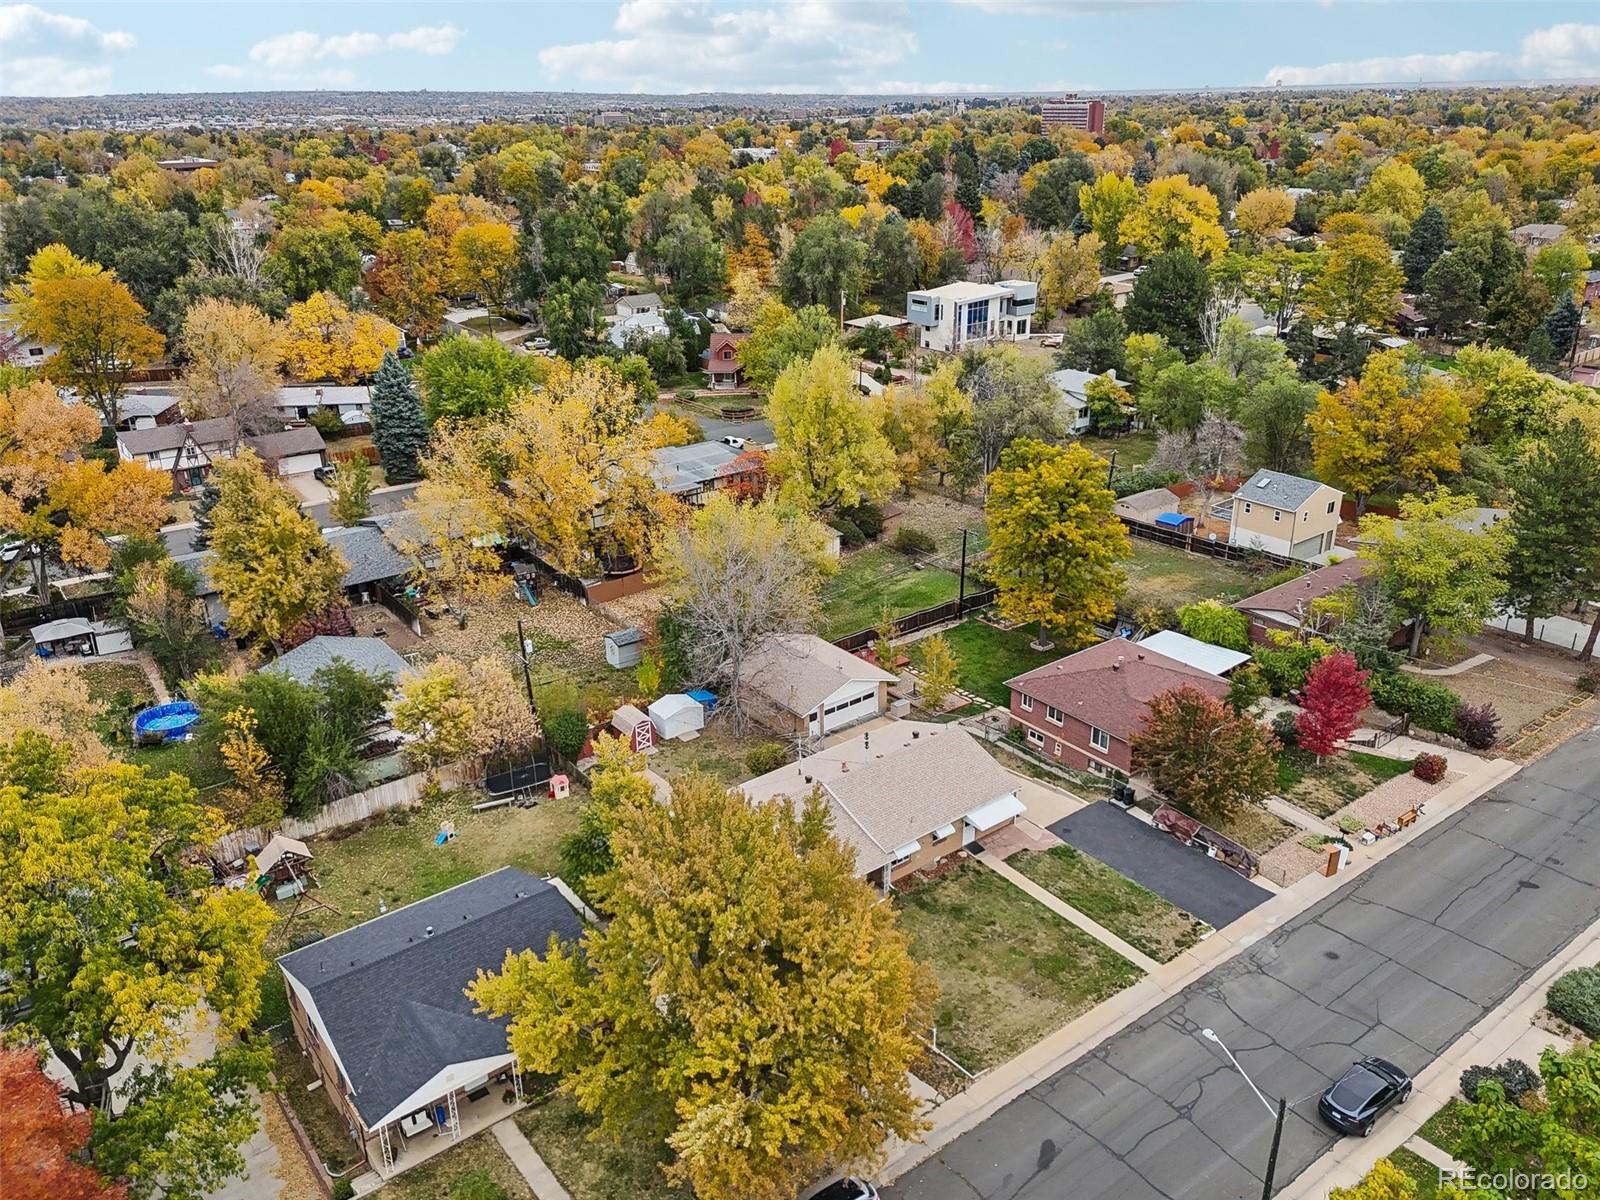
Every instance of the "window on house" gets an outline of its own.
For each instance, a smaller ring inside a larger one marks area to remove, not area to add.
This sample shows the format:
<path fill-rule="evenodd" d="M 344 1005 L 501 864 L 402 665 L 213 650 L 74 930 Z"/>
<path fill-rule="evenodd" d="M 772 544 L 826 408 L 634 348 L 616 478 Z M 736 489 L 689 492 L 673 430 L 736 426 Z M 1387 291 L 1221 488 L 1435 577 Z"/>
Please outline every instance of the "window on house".
<path fill-rule="evenodd" d="M 1024 694 L 1019 694 L 1019 706 L 1024 711 L 1033 711 L 1034 703 L 1031 696 Z"/>
<path fill-rule="evenodd" d="M 1088 770 L 1097 775 L 1106 775 L 1110 772 L 1105 764 L 1093 759 L 1088 759 Z"/>
<path fill-rule="evenodd" d="M 1245 502 L 1243 507 L 1246 514 L 1252 512 L 1252 506 L 1250 502 Z"/>
<path fill-rule="evenodd" d="M 1096 727 L 1091 727 L 1090 734 L 1091 745 L 1096 749 L 1104 751 L 1110 748 L 1110 736 L 1107 732 Z"/>
<path fill-rule="evenodd" d="M 1043 746 L 1045 741 L 1043 734 L 1036 730 L 1028 730 L 1027 739 L 1030 744 L 1037 746 Z"/>
<path fill-rule="evenodd" d="M 1273 517 L 1275 523 L 1281 521 L 1281 517 L 1282 513 L 1278 510 L 1273 510 Z"/>
<path fill-rule="evenodd" d="M 1064 712 L 1053 706 L 1047 706 L 1046 713 L 1047 720 L 1058 725 L 1063 723 L 1064 717 Z"/>
<path fill-rule="evenodd" d="M 1326 510 L 1328 514 L 1334 513 L 1336 505 L 1335 501 L 1329 501 Z"/>
<path fill-rule="evenodd" d="M 1060 740 L 1053 743 L 1053 754 L 1059 757 L 1063 751 L 1063 744 Z"/>

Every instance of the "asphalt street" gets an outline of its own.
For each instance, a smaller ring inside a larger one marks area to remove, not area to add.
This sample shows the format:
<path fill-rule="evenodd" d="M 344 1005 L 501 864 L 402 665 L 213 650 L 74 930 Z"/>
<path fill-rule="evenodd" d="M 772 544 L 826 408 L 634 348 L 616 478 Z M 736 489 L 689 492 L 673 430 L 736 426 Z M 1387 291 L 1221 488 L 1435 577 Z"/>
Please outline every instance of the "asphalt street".
<path fill-rule="evenodd" d="M 1219 929 L 1271 898 L 1271 894 L 1197 848 L 1184 846 L 1166 833 L 1108 803 L 1093 803 L 1048 827 L 1070 845 L 1099 860 Z"/>
<path fill-rule="evenodd" d="M 1239 1074 L 1198 1030 L 1213 1027 L 1264 1092 L 1291 1102 L 1276 1181 L 1281 1189 L 1335 1142 L 1315 1114 L 1315 1097 L 1355 1059 L 1376 1053 L 1416 1073 L 1513 991 L 1535 968 L 1600 916 L 1600 728 L 1590 730 L 1459 812 L 1074 1063 L 1013 1101 L 882 1193 L 897 1200 L 996 1200 L 1018 1198 L 1229 1200 L 1260 1197 L 1272 1120 Z"/>

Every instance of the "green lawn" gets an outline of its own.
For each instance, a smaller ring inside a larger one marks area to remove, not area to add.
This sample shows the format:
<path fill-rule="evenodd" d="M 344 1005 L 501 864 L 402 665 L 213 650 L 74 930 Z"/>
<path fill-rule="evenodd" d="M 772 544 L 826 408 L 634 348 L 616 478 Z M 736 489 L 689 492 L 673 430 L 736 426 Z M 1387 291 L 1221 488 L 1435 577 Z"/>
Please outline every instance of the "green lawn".
<path fill-rule="evenodd" d="M 832 639 L 876 626 L 886 605 L 896 617 L 954 599 L 959 595 L 959 575 L 935 566 L 918 570 L 906 556 L 882 545 L 866 547 L 846 554 L 836 575 L 823 586 L 821 636 Z"/>
<path fill-rule="evenodd" d="M 1439 1168 L 1418 1154 L 1402 1146 L 1387 1155 L 1388 1161 L 1411 1178 L 1416 1187 L 1415 1200 L 1431 1200 L 1438 1195 L 1439 1183 Z"/>
<path fill-rule="evenodd" d="M 559 1094 L 516 1115 L 515 1121 L 573 1200 L 687 1200 L 688 1191 L 668 1186 L 658 1166 L 668 1155 L 664 1147 L 650 1147 L 640 1139 L 629 1139 L 619 1145 L 605 1139 L 589 1140 L 595 1121 L 580 1112 L 571 1097 Z"/>
<path fill-rule="evenodd" d="M 1005 680 L 1060 657 L 1062 653 L 1059 649 L 1041 652 L 1030 648 L 1029 644 L 1035 632 L 1032 627 L 1006 631 L 974 619 L 970 619 L 944 633 L 959 664 L 961 687 L 1001 707 L 1009 706 L 1009 690 L 1004 685 Z M 908 649 L 908 655 L 918 662 L 922 642 L 916 642 Z"/>
<path fill-rule="evenodd" d="M 1197 942 L 1205 929 L 1204 923 L 1096 859 L 1064 844 L 1042 852 L 1020 851 L 1007 860 L 1009 864 L 1053 894 L 1156 960 L 1166 962 Z"/>
<path fill-rule="evenodd" d="M 1120 564 L 1127 576 L 1129 597 L 1139 603 L 1156 603 L 1168 608 L 1175 608 L 1201 599 L 1216 598 L 1226 601 L 1237 600 L 1258 591 L 1258 581 L 1255 575 L 1241 567 L 1216 558 L 1191 553 L 1138 538 L 1131 538 L 1131 555 Z"/>
<path fill-rule="evenodd" d="M 1284 750 L 1279 754 L 1277 790 L 1283 798 L 1308 812 L 1325 818 L 1361 797 L 1383 782 L 1409 772 L 1412 764 L 1406 761 L 1355 751 L 1332 756 L 1318 766 L 1313 755 L 1299 750 Z"/>
<path fill-rule="evenodd" d="M 902 927 L 912 936 L 914 954 L 932 970 L 941 989 L 935 1012 L 939 1047 L 972 1072 L 1003 1063 L 1106 998 L 1137 981 L 1142 972 L 978 862 L 968 860 L 935 879 L 907 879 L 895 900 Z"/>
<path fill-rule="evenodd" d="M 1107 460 L 1115 453 L 1117 470 L 1141 466 L 1148 462 L 1155 450 L 1156 438 L 1154 431 L 1147 430 L 1128 434 L 1119 438 L 1105 438 L 1093 436 L 1085 436 L 1078 439 L 1081 444 Z"/>
<path fill-rule="evenodd" d="M 563 801 L 543 800 L 534 809 L 500 808 L 473 814 L 469 807 L 483 798 L 480 792 L 465 789 L 427 802 L 416 812 L 396 811 L 343 838 L 319 837 L 310 842 L 319 887 L 311 893 L 333 909 L 303 908 L 291 931 L 280 924 L 269 935 L 268 954 L 286 953 L 289 934 L 315 929 L 329 935 L 377 915 L 380 901 L 391 909 L 434 894 L 502 866 L 511 865 L 537 876 L 559 871 L 558 842 L 575 828 L 585 799 L 576 794 Z M 266 1028 L 288 1019 L 281 975 L 274 969 L 263 982 L 263 1009 L 257 1025 Z M 453 821 L 458 835 L 442 846 L 432 844 L 443 821 Z M 293 901 L 274 901 L 273 906 L 281 921 L 293 909 Z"/>
<path fill-rule="evenodd" d="M 399 1175 L 382 1189 L 385 1200 L 478 1200 L 492 1196 L 509 1200 L 536 1200 L 534 1192 L 490 1131 L 484 1129 L 466 1141 Z M 498 1187 L 498 1192 L 487 1190 L 486 1184 Z"/>

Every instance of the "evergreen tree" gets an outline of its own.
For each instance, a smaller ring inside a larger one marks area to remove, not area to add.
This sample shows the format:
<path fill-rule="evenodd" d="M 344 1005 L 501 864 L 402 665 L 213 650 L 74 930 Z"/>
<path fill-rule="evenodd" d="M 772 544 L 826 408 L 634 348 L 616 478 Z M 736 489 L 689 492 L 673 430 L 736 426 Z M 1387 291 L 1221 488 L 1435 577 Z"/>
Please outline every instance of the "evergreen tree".
<path fill-rule="evenodd" d="M 1582 315 L 1571 294 L 1567 292 L 1545 319 L 1544 330 L 1549 337 L 1555 362 L 1565 361 L 1573 350 L 1578 332 L 1582 323 Z"/>
<path fill-rule="evenodd" d="M 1445 251 L 1448 235 L 1448 227 L 1444 213 L 1437 205 L 1428 204 L 1412 226 L 1402 253 L 1402 266 L 1409 286 L 1414 290 L 1421 287 L 1424 276 Z"/>
<path fill-rule="evenodd" d="M 1600 493 L 1591 486 L 1578 486 L 1576 482 L 1600 480 L 1600 456 L 1583 422 L 1575 416 L 1536 444 L 1516 477 L 1510 521 L 1511 539 L 1507 560 L 1508 600 L 1525 619 L 1525 639 L 1532 640 L 1535 620 L 1555 613 L 1582 596 L 1600 580 Z"/>
<path fill-rule="evenodd" d="M 209 548 L 212 528 L 212 512 L 219 498 L 219 493 L 215 484 L 208 479 L 197 491 L 198 499 L 193 513 L 196 524 L 196 528 L 191 544 L 194 551 Z"/>
<path fill-rule="evenodd" d="M 1129 331 L 1158 333 L 1191 360 L 1204 350 L 1200 319 L 1210 290 L 1205 268 L 1193 254 L 1181 249 L 1160 255 L 1138 276 L 1124 312 Z"/>
<path fill-rule="evenodd" d="M 1528 364 L 1545 371 L 1556 364 L 1557 357 L 1551 337 L 1542 323 L 1535 327 L 1527 337 L 1522 353 Z"/>
<path fill-rule="evenodd" d="M 1458 255 L 1450 254 L 1439 258 L 1427 272 L 1423 280 L 1423 291 L 1419 307 L 1435 332 L 1445 336 L 1459 335 L 1471 323 L 1483 317 L 1483 306 L 1480 299 L 1482 280 L 1467 262 Z"/>
<path fill-rule="evenodd" d="M 428 427 L 409 371 L 393 353 L 387 353 L 376 375 L 372 390 L 373 440 L 388 483 L 412 482 L 420 478 L 419 455 L 428 442 Z"/>

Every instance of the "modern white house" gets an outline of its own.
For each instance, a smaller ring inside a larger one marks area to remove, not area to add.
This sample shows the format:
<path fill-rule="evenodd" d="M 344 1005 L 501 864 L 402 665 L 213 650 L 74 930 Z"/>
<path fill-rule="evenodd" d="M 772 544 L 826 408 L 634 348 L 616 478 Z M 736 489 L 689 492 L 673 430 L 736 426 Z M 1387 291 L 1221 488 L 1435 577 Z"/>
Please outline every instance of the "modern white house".
<path fill-rule="evenodd" d="M 969 344 L 1026 338 L 1030 334 L 1032 317 L 1036 311 L 1037 283 L 1021 280 L 1002 280 L 991 285 L 961 281 L 907 294 L 906 319 L 919 329 L 919 347 L 954 353 Z"/>
<path fill-rule="evenodd" d="M 616 314 L 621 317 L 651 314 L 659 314 L 663 306 L 659 294 L 649 293 L 624 295 L 616 301 Z"/>
<path fill-rule="evenodd" d="M 630 340 L 639 337 L 654 339 L 671 335 L 671 330 L 664 318 L 654 311 L 636 312 L 622 314 L 619 309 L 619 316 L 608 318 L 608 338 L 618 349 L 625 349 Z"/>

